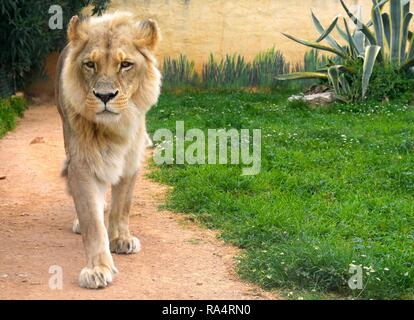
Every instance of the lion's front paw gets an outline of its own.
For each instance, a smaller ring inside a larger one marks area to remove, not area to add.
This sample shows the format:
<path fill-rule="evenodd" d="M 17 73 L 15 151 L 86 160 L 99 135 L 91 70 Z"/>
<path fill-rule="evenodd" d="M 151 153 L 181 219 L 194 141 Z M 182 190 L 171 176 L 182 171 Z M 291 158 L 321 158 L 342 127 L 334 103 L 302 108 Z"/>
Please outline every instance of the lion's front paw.
<path fill-rule="evenodd" d="M 119 254 L 130 254 L 139 252 L 141 248 L 141 245 L 139 239 L 135 237 L 131 236 L 129 237 L 122 237 L 114 239 L 110 241 L 110 248 L 111 252 Z"/>
<path fill-rule="evenodd" d="M 104 288 L 108 286 L 112 281 L 112 275 L 118 272 L 117 271 L 116 268 L 110 268 L 106 266 L 96 266 L 93 268 L 84 267 L 82 270 L 79 277 L 79 283 L 82 288 L 95 289 Z"/>

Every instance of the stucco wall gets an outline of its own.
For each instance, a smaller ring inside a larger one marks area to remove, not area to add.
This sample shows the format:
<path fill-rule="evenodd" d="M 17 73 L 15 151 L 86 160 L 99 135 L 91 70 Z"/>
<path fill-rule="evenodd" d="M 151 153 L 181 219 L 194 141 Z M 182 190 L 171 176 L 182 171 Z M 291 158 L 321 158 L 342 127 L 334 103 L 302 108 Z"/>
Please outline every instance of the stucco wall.
<path fill-rule="evenodd" d="M 295 62 L 302 59 L 306 48 L 291 41 L 282 36 L 280 32 L 287 32 L 314 41 L 318 36 L 310 17 L 311 8 L 326 26 L 338 13 L 345 14 L 338 0 L 112 0 L 111 10 L 132 10 L 142 17 L 151 17 L 158 21 L 163 33 L 163 40 L 159 47 L 159 56 L 177 56 L 182 52 L 195 61 L 197 65 L 206 60 L 210 52 L 221 55 L 236 52 L 243 54 L 248 59 L 252 58 L 257 52 L 274 46 L 284 52 L 288 60 Z M 364 17 L 368 17 L 370 13 L 371 0 L 345 0 L 350 7 L 362 5 Z"/>

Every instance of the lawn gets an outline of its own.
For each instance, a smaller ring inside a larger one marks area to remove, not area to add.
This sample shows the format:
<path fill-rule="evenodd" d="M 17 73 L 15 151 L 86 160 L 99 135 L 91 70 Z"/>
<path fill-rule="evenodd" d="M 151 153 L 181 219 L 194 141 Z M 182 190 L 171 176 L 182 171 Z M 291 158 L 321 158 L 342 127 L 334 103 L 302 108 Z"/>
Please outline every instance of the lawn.
<path fill-rule="evenodd" d="M 151 175 L 155 180 L 174 186 L 165 205 L 170 209 L 187 214 L 211 228 L 220 230 L 222 238 L 244 249 L 237 268 L 241 276 L 266 288 L 282 290 L 287 296 L 311 298 L 324 297 L 332 293 L 337 297 L 380 298 L 414 298 L 414 108 L 402 104 L 376 105 L 372 103 L 353 105 L 336 105 L 329 109 L 311 110 L 301 103 L 287 103 L 286 94 L 272 93 L 236 93 L 204 93 L 162 94 L 158 105 L 149 112 L 148 123 L 150 134 L 161 127 L 175 130 L 175 121 L 184 120 L 186 129 L 199 128 L 204 130 L 217 128 L 262 129 L 262 170 L 258 176 L 241 176 L 241 166 L 229 165 L 165 165 L 155 168 Z M 361 266 L 363 271 L 363 289 L 351 290 L 348 285 L 351 265 Z"/>

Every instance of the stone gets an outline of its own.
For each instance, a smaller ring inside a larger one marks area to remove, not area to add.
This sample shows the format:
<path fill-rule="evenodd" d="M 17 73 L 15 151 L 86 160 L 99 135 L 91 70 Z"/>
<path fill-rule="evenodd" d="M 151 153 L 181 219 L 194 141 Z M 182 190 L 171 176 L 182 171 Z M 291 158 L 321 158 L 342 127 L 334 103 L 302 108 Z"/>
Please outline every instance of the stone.
<path fill-rule="evenodd" d="M 304 101 L 308 103 L 312 106 L 325 106 L 332 103 L 336 100 L 336 96 L 334 92 L 330 91 L 328 92 L 318 93 L 314 94 L 304 95 L 296 95 L 292 96 L 287 100 L 290 101 L 297 101 L 299 100 Z"/>

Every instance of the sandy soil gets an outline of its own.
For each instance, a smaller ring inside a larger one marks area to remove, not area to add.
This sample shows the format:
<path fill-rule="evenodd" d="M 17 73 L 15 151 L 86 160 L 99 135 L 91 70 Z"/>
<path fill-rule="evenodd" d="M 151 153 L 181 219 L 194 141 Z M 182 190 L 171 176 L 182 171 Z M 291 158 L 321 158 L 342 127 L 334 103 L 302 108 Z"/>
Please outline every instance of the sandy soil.
<path fill-rule="evenodd" d="M 239 253 L 236 249 L 223 243 L 214 232 L 200 227 L 189 221 L 183 216 L 159 209 L 167 188 L 141 177 L 136 186 L 131 219 L 131 231 L 141 239 L 142 251 L 136 255 L 126 256 L 113 256 L 119 272 L 110 288 L 94 291 L 80 288 L 77 283 L 78 275 L 85 262 L 81 237 L 70 232 L 75 210 L 71 199 L 65 192 L 65 183 L 59 175 L 64 156 L 60 119 L 54 105 L 42 105 L 30 108 L 19 123 L 18 128 L 0 140 L 0 299 L 278 299 L 277 295 L 262 291 L 255 286 L 240 281 L 234 271 L 234 257 Z M 59 265 L 63 271 L 63 288 L 59 290 L 49 289 L 50 266 Z"/>

